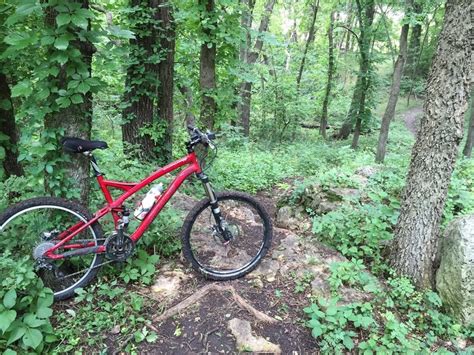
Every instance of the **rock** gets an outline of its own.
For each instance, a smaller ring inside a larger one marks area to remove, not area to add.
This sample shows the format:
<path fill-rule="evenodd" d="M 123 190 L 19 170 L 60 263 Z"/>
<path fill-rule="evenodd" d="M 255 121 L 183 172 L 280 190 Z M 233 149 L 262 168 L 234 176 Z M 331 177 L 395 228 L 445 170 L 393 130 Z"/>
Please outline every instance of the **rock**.
<path fill-rule="evenodd" d="M 236 339 L 238 351 L 244 351 L 254 352 L 261 353 L 259 352 L 272 353 L 282 353 L 279 345 L 270 342 L 262 337 L 256 337 L 252 334 L 250 322 L 236 318 L 229 321 L 228 326 L 233 335 Z"/>
<path fill-rule="evenodd" d="M 278 261 L 271 259 L 265 258 L 260 264 L 252 273 L 248 274 L 248 277 L 253 278 L 259 278 L 260 276 L 264 276 L 267 280 L 271 282 L 275 280 L 276 275 L 279 270 L 280 266 Z"/>
<path fill-rule="evenodd" d="M 437 272 L 436 279 L 436 288 L 447 310 L 456 318 L 468 326 L 474 323 L 474 215 L 470 215 L 453 221 L 447 228 L 443 239 L 441 243 L 440 254 L 440 266 Z"/>
<path fill-rule="evenodd" d="M 340 203 L 325 201 L 321 202 L 321 203 L 316 211 L 317 214 L 325 214 L 337 209 L 340 205 Z"/>
<path fill-rule="evenodd" d="M 352 198 L 352 199 L 357 198 L 360 196 L 360 192 L 358 189 L 348 188 L 330 188 L 329 190 L 325 192 L 327 200 L 334 202 L 337 201 L 344 201 L 344 200 Z"/>
<path fill-rule="evenodd" d="M 166 271 L 159 275 L 151 289 L 155 297 L 159 299 L 163 299 L 167 298 L 171 299 L 178 295 L 180 291 L 180 285 L 188 276 L 180 270 L 175 270 L 171 271 Z"/>
<path fill-rule="evenodd" d="M 193 208 L 198 201 L 195 199 L 182 193 L 178 192 L 176 192 L 171 200 L 170 200 L 173 207 L 178 209 L 187 213 L 188 212 Z"/>
<path fill-rule="evenodd" d="M 358 168 L 355 172 L 355 174 L 368 178 L 369 178 L 379 171 L 374 167 L 370 166 L 365 166 Z"/>
<path fill-rule="evenodd" d="M 290 227 L 292 223 L 291 221 L 292 219 L 292 211 L 291 207 L 287 206 L 283 206 L 278 210 L 277 215 L 277 225 L 281 226 L 282 227 Z"/>

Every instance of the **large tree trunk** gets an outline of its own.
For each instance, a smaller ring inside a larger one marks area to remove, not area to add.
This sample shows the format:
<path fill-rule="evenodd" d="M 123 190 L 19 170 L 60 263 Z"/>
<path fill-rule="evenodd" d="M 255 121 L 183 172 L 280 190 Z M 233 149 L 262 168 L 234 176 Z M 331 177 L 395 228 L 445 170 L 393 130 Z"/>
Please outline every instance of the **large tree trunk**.
<path fill-rule="evenodd" d="M 471 95 L 470 114 L 470 118 L 469 123 L 468 132 L 465 145 L 463 150 L 463 154 L 464 156 L 469 158 L 471 157 L 472 149 L 474 141 L 474 91 L 472 88 L 471 90 Z"/>
<path fill-rule="evenodd" d="M 249 48 L 247 54 L 246 65 L 254 65 L 263 46 L 262 33 L 267 31 L 270 19 L 276 0 L 267 0 L 265 4 L 264 14 L 263 15 L 259 26 L 258 35 L 253 49 Z M 238 107 L 241 125 L 242 125 L 244 135 L 249 137 L 250 127 L 250 119 L 251 97 L 252 82 L 245 82 L 240 84 L 240 101 Z"/>
<path fill-rule="evenodd" d="M 474 10 L 474 3 L 470 0 L 447 0 L 445 18 L 437 49 L 428 80 L 426 100 L 424 104 L 424 113 L 421 123 L 420 130 L 413 148 L 407 180 L 401 203 L 401 209 L 389 258 L 391 264 L 397 272 L 408 276 L 420 287 L 431 287 L 434 273 L 433 263 L 437 249 L 440 223 L 446 199 L 452 172 L 454 168 L 460 142 L 463 136 L 463 123 L 469 95 L 469 87 L 472 82 L 472 66 L 473 66 L 471 41 L 472 21 L 471 15 Z"/>
<path fill-rule="evenodd" d="M 331 12 L 330 17 L 330 22 L 328 32 L 328 75 L 325 95 L 323 103 L 321 120 L 320 123 L 320 133 L 323 138 L 326 138 L 326 132 L 328 117 L 328 112 L 329 100 L 331 92 L 333 76 L 334 72 L 334 44 L 333 38 L 334 16 L 334 12 Z"/>
<path fill-rule="evenodd" d="M 390 123 L 394 116 L 400 90 L 400 84 L 407 53 L 407 40 L 409 28 L 409 24 L 404 24 L 402 27 L 400 36 L 399 53 L 398 57 L 395 63 L 391 89 L 389 99 L 382 120 L 380 132 L 377 147 L 376 158 L 376 162 L 383 162 L 385 155 Z"/>
<path fill-rule="evenodd" d="M 173 105 L 174 83 L 174 63 L 176 30 L 172 13 L 172 6 L 170 2 L 166 0 L 159 0 L 159 17 L 161 21 L 160 27 L 160 49 L 164 55 L 164 59 L 159 63 L 158 72 L 159 83 L 158 92 L 158 115 L 161 122 L 166 125 L 165 132 L 163 139 L 163 143 L 159 148 L 159 160 L 163 165 L 172 160 L 172 145 L 173 123 Z"/>
<path fill-rule="evenodd" d="M 366 102 L 371 82 L 370 78 L 371 64 L 370 56 L 371 54 L 372 28 L 375 12 L 375 4 L 374 0 L 368 0 L 362 5 L 360 0 L 356 0 L 357 8 L 357 15 L 359 20 L 360 26 L 359 48 L 360 54 L 360 69 L 359 73 L 360 81 L 360 100 L 357 113 L 354 134 L 351 146 L 354 150 L 357 148 L 363 120 L 364 118 L 369 116 L 370 112 L 366 106 Z"/>
<path fill-rule="evenodd" d="M 124 102 L 128 105 L 123 111 L 122 135 L 124 144 L 124 151 L 130 156 L 142 159 L 154 159 L 156 155 L 155 149 L 156 145 L 151 131 L 153 127 L 156 110 L 155 103 L 157 88 L 156 78 L 158 78 L 159 66 L 156 60 L 149 60 L 155 53 L 159 39 L 154 22 L 160 18 L 159 0 L 148 0 L 146 9 L 139 8 L 144 5 L 142 0 L 131 0 L 133 11 L 129 16 L 135 36 L 130 42 L 130 50 L 129 59 L 131 64 L 127 68 L 126 86 Z M 147 18 L 145 12 L 154 13 Z M 127 145 L 133 145 L 132 149 Z"/>
<path fill-rule="evenodd" d="M 61 128 L 64 132 L 64 136 L 69 136 L 90 139 L 92 126 L 92 92 L 88 91 L 83 96 L 83 102 L 76 104 L 71 103 L 68 107 L 55 112 L 51 113 L 45 117 L 44 124 L 45 128 L 52 132 L 56 132 Z M 70 182 L 74 186 L 80 188 L 80 200 L 87 205 L 90 189 L 90 169 L 89 160 L 82 155 L 78 154 L 71 157 L 70 161 L 64 163 L 56 167 L 65 169 L 65 180 Z M 92 60 L 93 54 L 96 50 L 92 43 L 86 40 L 75 40 L 69 44 L 78 49 L 81 55 L 82 63 L 85 67 L 90 77 L 92 72 Z M 64 64 L 60 69 L 58 76 L 58 89 L 66 89 L 67 79 L 67 68 Z M 51 8 L 47 8 L 48 15 L 46 21 L 48 26 L 55 26 L 55 11 Z M 82 8 L 89 8 L 89 0 L 76 1 L 81 4 Z M 48 177 L 47 175 L 45 181 L 47 191 L 54 192 L 47 185 Z"/>
<path fill-rule="evenodd" d="M 315 35 L 315 24 L 319 7 L 320 0 L 316 0 L 316 3 L 312 6 L 313 8 L 313 15 L 311 21 L 310 27 L 307 40 L 305 46 L 299 69 L 297 80 L 297 88 L 299 89 L 302 76 L 306 59 L 307 53 L 310 46 L 314 41 Z"/>
<path fill-rule="evenodd" d="M 215 95 L 216 83 L 216 46 L 215 41 L 212 40 L 213 36 L 213 30 L 207 27 L 203 27 L 203 32 L 209 40 L 205 41 L 201 44 L 200 59 L 200 84 L 202 99 L 200 118 L 202 123 L 208 128 L 212 129 L 214 125 L 217 111 L 217 105 L 213 95 Z M 203 20 L 207 17 L 210 19 L 214 17 L 214 0 L 199 0 L 200 5 L 205 7 L 205 11 L 202 15 Z M 215 25 L 211 22 L 209 23 L 215 27 Z"/>
<path fill-rule="evenodd" d="M 24 174 L 22 166 L 18 161 L 18 132 L 15 120 L 13 105 L 11 98 L 11 94 L 6 75 L 0 72 L 0 134 L 5 135 L 9 140 L 3 140 L 1 145 L 4 149 L 4 155 L 2 163 L 5 175 L 7 178 L 12 175 L 21 176 Z"/>

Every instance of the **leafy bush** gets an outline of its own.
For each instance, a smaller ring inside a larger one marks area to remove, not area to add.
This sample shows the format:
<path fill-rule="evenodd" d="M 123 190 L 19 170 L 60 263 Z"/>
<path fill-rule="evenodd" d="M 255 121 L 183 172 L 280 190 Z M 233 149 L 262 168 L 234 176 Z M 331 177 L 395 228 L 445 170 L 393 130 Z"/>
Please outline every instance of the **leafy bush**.
<path fill-rule="evenodd" d="M 13 354 L 15 350 L 21 353 L 34 351 L 41 352 L 51 343 L 56 340 L 50 321 L 53 312 L 50 307 L 53 302 L 53 292 L 49 289 L 45 288 L 42 282 L 33 271 L 32 263 L 28 256 L 18 260 L 11 258 L 11 254 L 7 251 L 0 258 L 0 272 L 2 276 L 0 292 L 0 334 L 0 349 L 10 349 L 5 352 Z"/>

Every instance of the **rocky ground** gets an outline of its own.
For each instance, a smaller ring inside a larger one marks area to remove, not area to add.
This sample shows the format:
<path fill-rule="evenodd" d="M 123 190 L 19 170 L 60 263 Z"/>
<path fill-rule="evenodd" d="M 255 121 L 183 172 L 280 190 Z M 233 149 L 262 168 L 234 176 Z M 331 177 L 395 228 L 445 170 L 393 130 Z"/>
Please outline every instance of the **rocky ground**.
<path fill-rule="evenodd" d="M 271 215 L 274 226 L 273 246 L 258 268 L 243 278 L 228 282 L 215 282 L 206 280 L 190 269 L 181 257 L 160 264 L 154 286 L 136 290 L 156 302 L 156 314 L 149 315 L 152 322 L 151 328 L 159 334 L 159 339 L 155 344 L 141 343 L 141 351 L 159 353 L 233 352 L 238 351 L 271 352 L 310 352 L 318 349 L 318 344 L 305 326 L 303 308 L 309 305 L 311 296 L 331 296 L 328 281 L 330 263 L 346 260 L 342 255 L 316 241 L 309 231 L 311 224 L 309 216 L 302 211 L 292 211 L 285 208 L 276 208 L 277 202 L 285 199 L 288 192 L 276 189 L 257 195 L 258 199 L 263 203 Z M 313 187 L 304 194 L 316 210 L 328 210 L 337 206 L 348 198 L 360 197 L 355 189 L 338 189 L 322 192 Z M 187 212 L 196 202 L 185 195 L 178 195 L 174 206 Z M 342 302 L 364 299 L 368 296 L 353 289 L 344 289 Z M 372 171 L 366 169 L 355 175 L 364 182 Z"/>

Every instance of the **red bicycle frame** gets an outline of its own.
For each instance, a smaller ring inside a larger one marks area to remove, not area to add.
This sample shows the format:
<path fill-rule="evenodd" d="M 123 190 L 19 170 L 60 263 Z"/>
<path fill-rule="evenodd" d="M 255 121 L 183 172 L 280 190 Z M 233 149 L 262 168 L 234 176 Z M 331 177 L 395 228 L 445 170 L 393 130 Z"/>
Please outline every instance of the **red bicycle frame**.
<path fill-rule="evenodd" d="M 102 174 L 96 174 L 98 182 L 107 203 L 106 206 L 95 213 L 92 219 L 86 222 L 79 222 L 57 236 L 60 242 L 46 251 L 45 256 L 52 259 L 61 259 L 66 256 L 60 253 L 58 254 L 54 252 L 59 248 L 68 249 L 82 249 L 88 253 L 87 248 L 92 248 L 90 252 L 97 253 L 101 253 L 105 252 L 105 245 L 96 246 L 95 242 L 68 244 L 74 237 L 111 212 L 116 227 L 120 218 L 118 213 L 123 211 L 123 205 L 124 201 L 154 181 L 165 175 L 182 167 L 187 165 L 175 178 L 164 192 L 160 196 L 155 204 L 143 220 L 136 230 L 132 233 L 130 237 L 134 242 L 138 241 L 158 214 L 181 185 L 190 175 L 203 173 L 194 151 L 186 156 L 159 169 L 143 180 L 137 183 L 122 182 L 104 179 Z M 114 201 L 110 192 L 109 188 L 115 188 L 125 192 Z M 96 163 L 92 156 L 92 162 Z"/>

